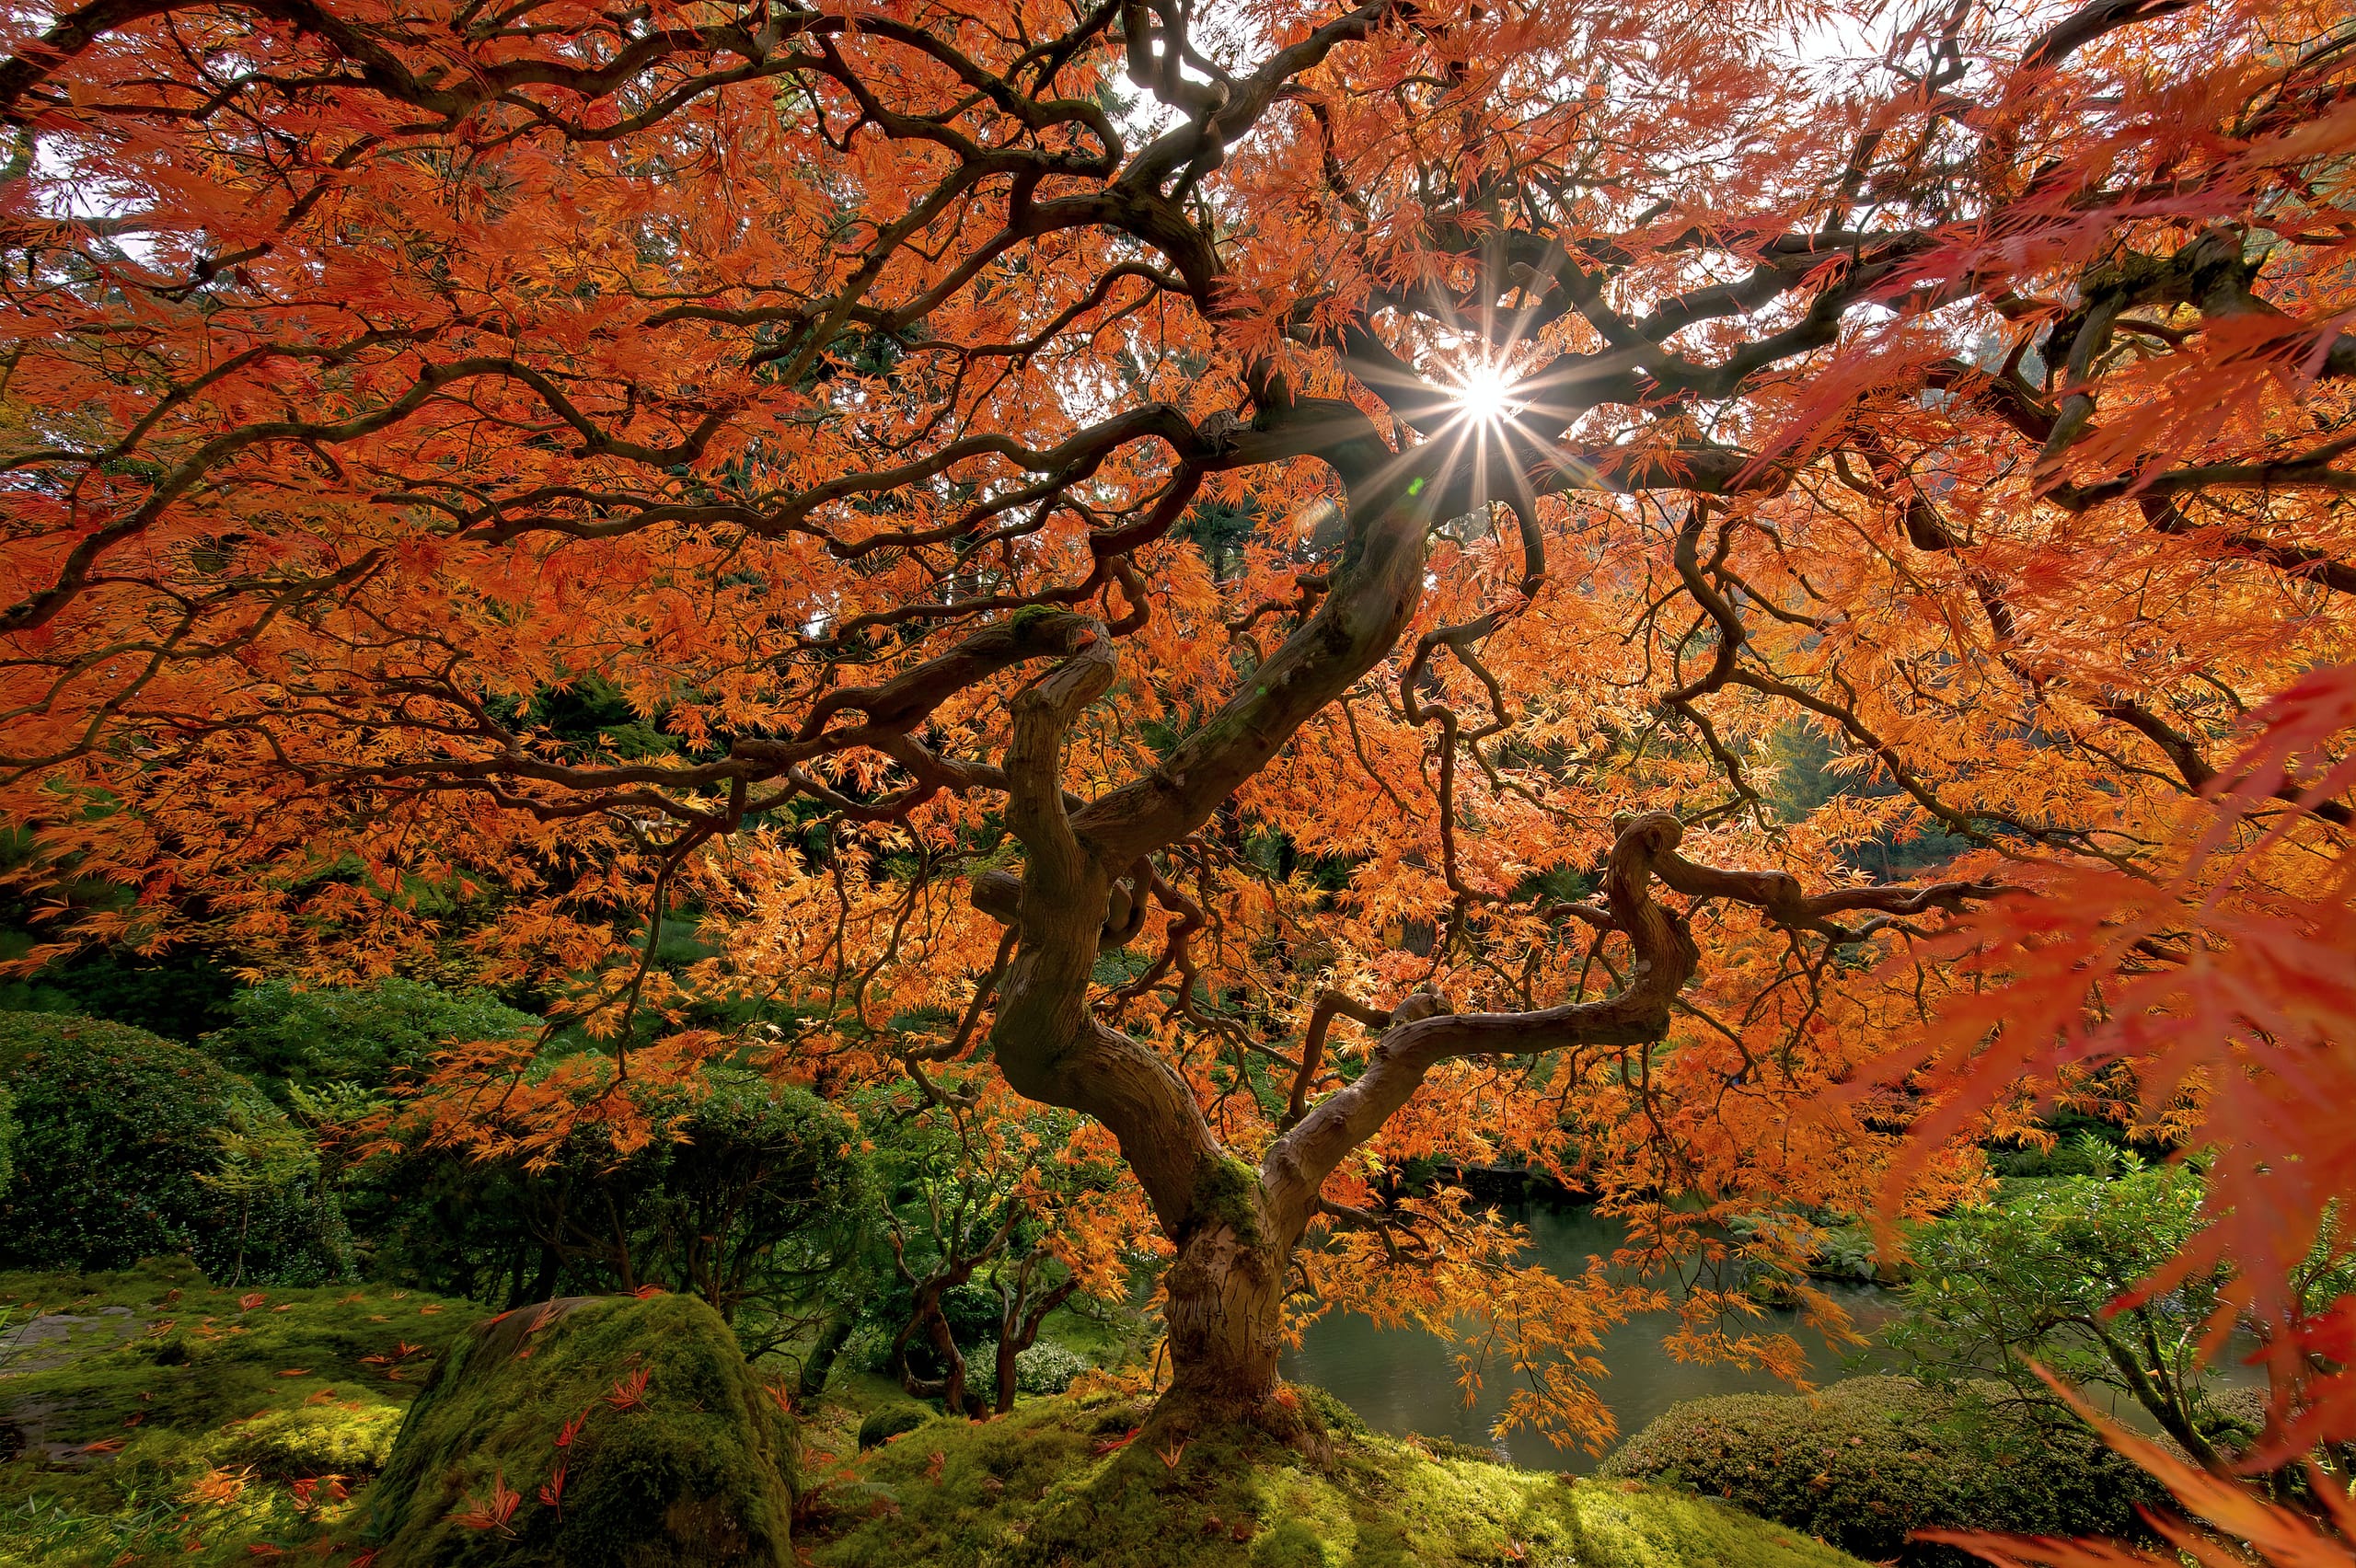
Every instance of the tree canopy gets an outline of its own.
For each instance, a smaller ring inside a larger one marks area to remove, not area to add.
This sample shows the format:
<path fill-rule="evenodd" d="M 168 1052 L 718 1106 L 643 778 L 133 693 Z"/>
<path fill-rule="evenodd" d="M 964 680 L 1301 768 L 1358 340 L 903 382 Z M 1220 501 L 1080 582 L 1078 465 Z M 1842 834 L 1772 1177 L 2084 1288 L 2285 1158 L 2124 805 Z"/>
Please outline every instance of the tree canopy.
<path fill-rule="evenodd" d="M 56 903 L 58 942 L 216 940 L 261 967 L 341 979 L 422 965 L 544 991 L 604 1047 L 531 1071 L 530 1042 L 488 1040 L 440 1061 L 451 1136 L 495 1100 L 502 1148 L 551 1149 L 588 1113 L 626 1150 L 664 1133 L 603 1081 L 681 1082 L 717 1055 L 806 1080 L 907 1075 L 944 1110 L 1061 1106 L 1116 1147 L 1164 1242 L 1175 1418 L 1270 1410 L 1288 1297 L 1439 1322 L 1477 1305 L 1529 1378 L 1513 1416 L 1591 1437 L 1607 1419 L 1578 1377 L 1600 1328 L 1652 1299 L 1645 1289 L 1527 1271 L 1481 1216 L 1389 1182 L 1405 1159 L 1521 1159 L 1585 1182 L 1632 1215 L 1635 1248 L 1686 1276 L 1679 1352 L 1792 1366 L 1795 1347 L 1746 1328 L 1719 1220 L 1761 1206 L 1923 1213 L 1982 1179 L 1972 1139 L 2019 1135 L 2050 1101 L 2110 1109 L 2214 1153 L 2206 1224 L 2173 1268 L 2239 1265 L 2228 1306 L 2273 1321 L 2280 1420 L 2345 1435 L 2356 1415 L 2329 1376 L 2350 1317 L 2305 1317 L 2293 1282 L 2353 1161 L 2350 614 L 2356 36 L 2341 6 L 2296 0 L 98 0 L 5 10 L 0 370 L 0 810 L 34 835 L 25 889 L 121 882 L 134 904 Z"/>

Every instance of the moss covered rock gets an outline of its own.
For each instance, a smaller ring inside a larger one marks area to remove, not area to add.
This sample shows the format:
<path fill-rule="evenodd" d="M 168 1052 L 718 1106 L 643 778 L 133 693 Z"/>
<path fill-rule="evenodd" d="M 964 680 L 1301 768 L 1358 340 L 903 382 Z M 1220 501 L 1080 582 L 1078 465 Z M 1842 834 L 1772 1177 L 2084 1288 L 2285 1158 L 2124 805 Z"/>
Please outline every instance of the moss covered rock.
<path fill-rule="evenodd" d="M 885 1404 L 869 1413 L 860 1425 L 857 1435 L 858 1446 L 862 1452 L 922 1425 L 931 1419 L 935 1412 L 927 1407 L 914 1402 Z"/>
<path fill-rule="evenodd" d="M 2136 1505 L 2164 1504 L 2167 1497 L 2151 1478 L 2086 1433 L 2044 1432 L 2001 1418 L 1965 1394 L 1943 1394 L 1903 1377 L 1868 1377 L 1837 1382 L 1812 1395 L 1734 1395 L 1676 1403 L 1605 1460 L 1600 1474 L 1687 1488 L 1828 1539 L 1865 1557 L 1925 1564 L 1977 1562 L 1951 1549 L 1908 1543 L 1908 1532 L 1929 1528 L 2059 1535 L 2141 1534 Z"/>
<path fill-rule="evenodd" d="M 791 1426 L 746 1364 L 728 1326 L 705 1304 L 687 1297 L 571 1298 L 519 1309 L 477 1326 L 453 1351 L 405 1419 L 385 1472 L 372 1490 L 370 1534 L 380 1547 L 379 1568 L 767 1568 L 790 1562 Z"/>
<path fill-rule="evenodd" d="M 1184 1445 L 1156 1451 L 1137 1431 L 1148 1407 L 1124 1396 L 1098 1393 L 1036 1400 L 988 1423 L 939 1420 L 863 1457 L 810 1504 L 814 1523 L 801 1541 L 822 1568 L 1862 1568 L 1855 1560 L 1794 1531 L 1690 1494 L 1436 1457 L 1421 1447 L 1328 1425 L 1325 1439 L 1305 1454 L 1246 1429 L 1194 1436 Z M 1306 1389 L 1288 1396 L 1314 1412 Z"/>

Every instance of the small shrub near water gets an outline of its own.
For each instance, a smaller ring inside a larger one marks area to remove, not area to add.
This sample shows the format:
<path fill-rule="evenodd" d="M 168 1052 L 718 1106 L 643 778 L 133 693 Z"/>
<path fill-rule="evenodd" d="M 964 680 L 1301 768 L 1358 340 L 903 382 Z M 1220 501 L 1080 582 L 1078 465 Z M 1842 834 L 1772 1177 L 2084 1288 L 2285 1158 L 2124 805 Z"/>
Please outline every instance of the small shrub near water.
<path fill-rule="evenodd" d="M 1680 1402 L 1649 1424 L 1604 1461 L 1600 1475 L 1676 1484 L 1821 1538 L 1865 1558 L 1927 1563 L 1968 1561 L 1946 1549 L 1908 1544 L 1909 1531 L 1938 1528 L 2069 1535 L 2139 1533 L 2135 1505 L 2165 1503 L 2165 1493 L 2140 1470 L 2088 1434 L 2043 1429 L 2004 1419 L 1967 1391 L 1944 1395 L 1904 1378 L 1877 1377 L 1843 1380 L 1812 1395 L 1738 1395 Z"/>

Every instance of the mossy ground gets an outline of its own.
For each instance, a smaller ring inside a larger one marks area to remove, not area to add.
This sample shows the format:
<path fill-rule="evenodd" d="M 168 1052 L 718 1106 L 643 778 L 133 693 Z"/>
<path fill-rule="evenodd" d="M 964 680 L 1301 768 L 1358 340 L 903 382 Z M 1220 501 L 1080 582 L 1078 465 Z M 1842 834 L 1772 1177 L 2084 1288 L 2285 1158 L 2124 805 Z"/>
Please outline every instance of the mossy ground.
<path fill-rule="evenodd" d="M 1692 1496 L 1436 1456 L 1415 1445 L 1339 1429 L 1311 1455 L 1243 1431 L 1156 1453 L 1133 1434 L 1147 1408 L 1129 1394 L 1096 1392 L 1031 1401 L 995 1422 L 937 1419 L 860 1458 L 812 1452 L 812 1480 L 827 1484 L 807 1500 L 809 1521 L 796 1539 L 820 1568 L 1857 1568 L 1857 1561 L 1804 1536 Z"/>
<path fill-rule="evenodd" d="M 251 1562 L 275 1550 L 310 1549 L 329 1563 L 358 1555 L 368 1480 L 385 1461 L 402 1412 L 455 1337 L 483 1313 L 478 1306 L 409 1291 L 346 1286 L 232 1291 L 212 1287 L 192 1264 L 163 1261 L 117 1274 L 0 1275 L 0 1457 L 22 1448 L 0 1466 L 0 1566 Z"/>

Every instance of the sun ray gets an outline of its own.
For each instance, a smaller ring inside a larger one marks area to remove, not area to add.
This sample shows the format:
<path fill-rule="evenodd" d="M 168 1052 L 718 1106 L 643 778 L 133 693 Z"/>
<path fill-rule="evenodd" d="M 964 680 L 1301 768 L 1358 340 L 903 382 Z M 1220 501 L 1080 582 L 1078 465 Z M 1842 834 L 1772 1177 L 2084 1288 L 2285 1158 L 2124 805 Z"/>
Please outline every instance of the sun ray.
<path fill-rule="evenodd" d="M 1494 426 L 1510 417 L 1514 409 L 1511 395 L 1516 382 L 1501 363 L 1475 363 L 1466 369 L 1457 383 L 1454 397 L 1461 415 L 1479 427 Z"/>

